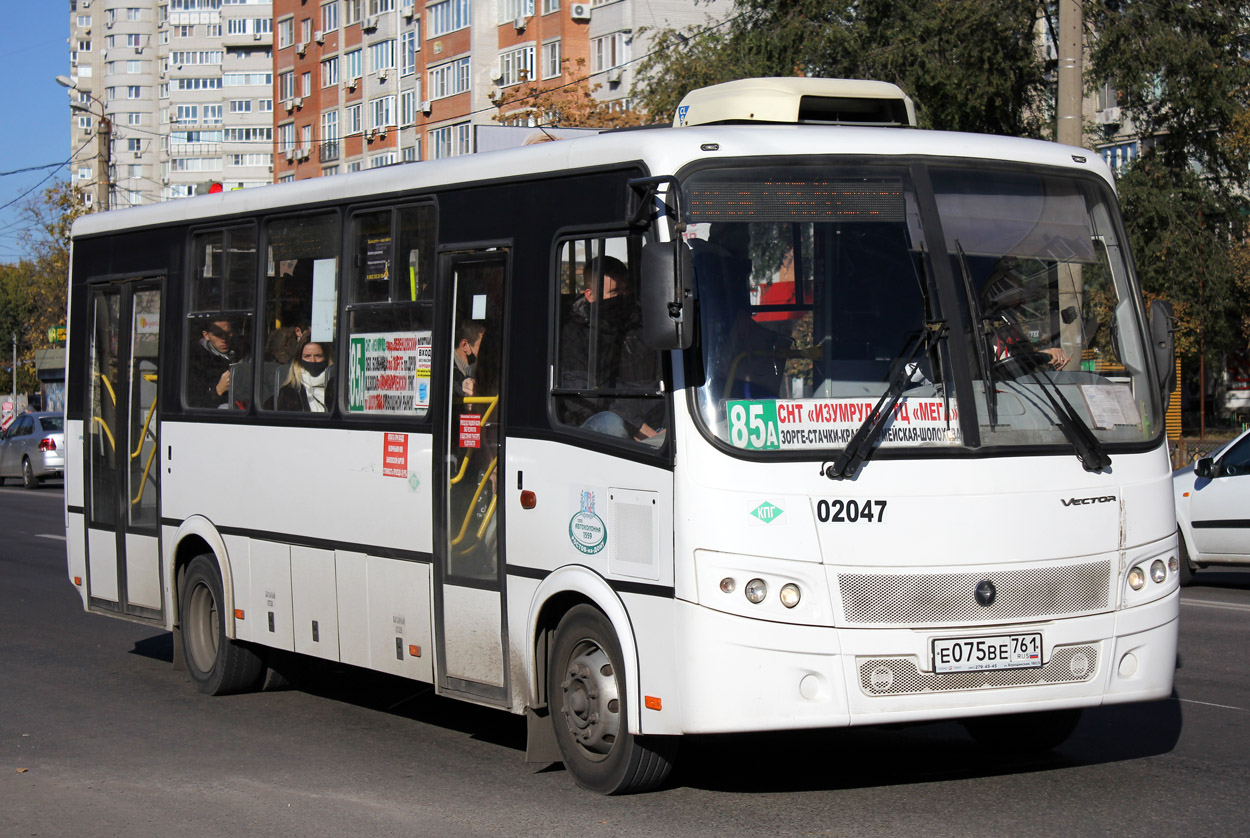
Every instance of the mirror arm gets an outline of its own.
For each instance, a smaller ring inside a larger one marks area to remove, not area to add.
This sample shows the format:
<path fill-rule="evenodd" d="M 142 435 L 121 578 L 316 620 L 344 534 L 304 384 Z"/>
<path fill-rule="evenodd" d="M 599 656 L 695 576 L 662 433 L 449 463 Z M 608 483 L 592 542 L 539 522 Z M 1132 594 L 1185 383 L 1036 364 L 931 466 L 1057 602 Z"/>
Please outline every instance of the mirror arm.
<path fill-rule="evenodd" d="M 674 209 L 674 232 L 679 234 L 685 231 L 686 223 L 681 202 L 681 191 L 679 182 L 672 174 L 653 177 L 632 179 L 626 182 L 630 192 L 627 197 L 626 218 L 630 228 L 645 228 L 651 225 L 650 213 L 652 200 L 657 196 L 660 185 L 669 185 L 666 195 Z"/>

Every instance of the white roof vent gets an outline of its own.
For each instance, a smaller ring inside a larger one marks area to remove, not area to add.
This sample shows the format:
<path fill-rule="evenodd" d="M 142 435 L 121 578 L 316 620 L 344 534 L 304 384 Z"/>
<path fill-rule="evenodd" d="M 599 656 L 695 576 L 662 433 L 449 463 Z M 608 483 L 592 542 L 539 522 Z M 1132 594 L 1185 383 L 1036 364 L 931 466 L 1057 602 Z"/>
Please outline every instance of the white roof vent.
<path fill-rule="evenodd" d="M 897 85 L 877 81 L 794 77 L 743 79 L 694 90 L 685 96 L 678 108 L 674 120 L 674 127 L 714 124 L 750 123 L 831 124 L 916 127 L 914 103 Z"/>

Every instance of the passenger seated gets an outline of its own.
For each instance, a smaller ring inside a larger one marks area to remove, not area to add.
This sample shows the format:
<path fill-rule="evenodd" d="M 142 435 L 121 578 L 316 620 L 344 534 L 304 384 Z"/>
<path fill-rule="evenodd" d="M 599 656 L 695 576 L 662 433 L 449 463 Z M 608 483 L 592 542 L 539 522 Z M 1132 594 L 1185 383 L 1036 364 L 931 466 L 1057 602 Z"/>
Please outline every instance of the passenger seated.
<path fill-rule="evenodd" d="M 299 343 L 297 352 L 290 365 L 289 372 L 275 399 L 274 409 L 282 411 L 316 412 L 323 413 L 328 411 L 335 398 L 335 378 L 331 347 L 327 344 L 311 341 L 309 333 L 304 333 Z"/>
<path fill-rule="evenodd" d="M 187 401 L 189 406 L 204 408 L 230 408 L 231 366 L 241 360 L 240 355 L 247 353 L 238 351 L 239 343 L 232 320 L 222 318 L 204 323 L 200 331 L 200 337 L 192 347 L 188 370 Z"/>

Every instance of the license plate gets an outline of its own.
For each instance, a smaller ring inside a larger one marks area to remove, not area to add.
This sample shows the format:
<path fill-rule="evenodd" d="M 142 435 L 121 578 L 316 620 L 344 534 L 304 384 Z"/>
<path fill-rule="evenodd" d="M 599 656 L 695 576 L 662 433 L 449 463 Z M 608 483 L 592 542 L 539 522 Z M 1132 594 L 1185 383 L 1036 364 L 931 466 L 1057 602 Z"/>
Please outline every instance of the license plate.
<path fill-rule="evenodd" d="M 936 673 L 1034 667 L 1042 667 L 1042 633 L 1027 633 L 984 637 L 943 638 L 932 640 L 932 659 Z"/>

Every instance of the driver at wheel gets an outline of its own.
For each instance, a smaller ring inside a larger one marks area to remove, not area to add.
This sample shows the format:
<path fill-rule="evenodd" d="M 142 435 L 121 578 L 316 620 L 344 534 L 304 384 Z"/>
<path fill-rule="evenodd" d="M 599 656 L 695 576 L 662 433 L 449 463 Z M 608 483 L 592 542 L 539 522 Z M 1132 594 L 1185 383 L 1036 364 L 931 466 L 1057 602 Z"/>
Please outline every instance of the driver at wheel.
<path fill-rule="evenodd" d="M 1026 336 L 1020 327 L 1020 309 L 1024 304 L 1042 298 L 1044 290 L 1029 288 L 1013 264 L 1003 259 L 982 288 L 980 303 L 983 317 L 991 328 L 993 337 L 992 349 L 995 362 L 1035 354 L 1046 356 L 1046 365 L 1055 370 L 1062 370 L 1071 361 L 1069 356 L 1058 344 L 1042 348 Z"/>

